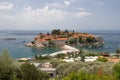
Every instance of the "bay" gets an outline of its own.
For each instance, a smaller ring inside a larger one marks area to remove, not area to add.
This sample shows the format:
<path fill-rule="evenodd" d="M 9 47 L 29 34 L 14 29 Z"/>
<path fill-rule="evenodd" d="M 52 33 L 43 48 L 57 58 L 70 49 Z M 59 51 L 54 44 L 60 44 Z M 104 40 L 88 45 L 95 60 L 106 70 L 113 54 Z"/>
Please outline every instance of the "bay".
<path fill-rule="evenodd" d="M 62 50 L 59 48 L 52 48 L 54 47 L 48 48 L 33 48 L 27 47 L 24 45 L 28 42 L 32 41 L 37 34 L 42 32 L 43 33 L 51 32 L 48 30 L 44 31 L 46 30 L 33 31 L 21 30 L 0 30 L 0 51 L 3 51 L 4 49 L 8 49 L 9 53 L 12 58 L 30 57 L 32 57 L 38 54 L 48 54 L 58 51 Z M 120 48 L 120 31 L 118 30 L 79 30 L 79 32 L 86 32 L 94 34 L 98 36 L 104 37 L 103 38 L 105 43 L 103 47 L 99 48 L 89 48 L 89 50 L 101 51 L 114 53 L 117 48 Z M 5 40 L 5 38 L 16 38 L 16 40 Z M 24 42 L 25 40 L 25 44 Z"/>

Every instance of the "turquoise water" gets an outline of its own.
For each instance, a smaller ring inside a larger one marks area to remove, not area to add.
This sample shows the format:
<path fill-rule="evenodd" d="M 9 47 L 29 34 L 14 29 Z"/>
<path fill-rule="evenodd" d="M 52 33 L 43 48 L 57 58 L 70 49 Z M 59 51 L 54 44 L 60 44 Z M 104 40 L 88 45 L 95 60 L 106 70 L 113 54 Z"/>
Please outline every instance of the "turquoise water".
<path fill-rule="evenodd" d="M 12 31 L 13 30 L 9 31 L 4 31 L 6 30 L 2 31 L 1 29 L 0 34 L 0 51 L 3 51 L 4 49 L 8 49 L 9 52 L 11 57 L 15 58 L 28 57 L 32 57 L 36 55 L 37 54 L 48 54 L 58 51 L 62 50 L 58 48 L 33 48 L 23 46 L 27 43 L 27 42 L 32 41 L 37 34 L 41 32 L 45 33 L 50 31 L 14 31 L 16 30 Z M 105 43 L 103 47 L 101 48 L 91 49 L 90 47 L 90 50 L 104 51 L 111 52 L 115 52 L 115 49 L 120 47 L 120 31 L 100 31 L 94 30 L 96 31 L 81 31 L 83 32 L 87 32 L 95 34 L 104 38 Z M 7 38 L 9 37 L 16 38 L 16 40 L 6 40 L 3 38 Z M 25 41 L 25 43 L 22 42 Z"/>
<path fill-rule="evenodd" d="M 104 40 L 105 44 L 104 43 L 103 47 L 99 48 L 86 48 L 89 50 L 95 51 L 99 51 L 106 52 L 115 53 L 116 49 L 119 48 L 120 48 L 120 30 L 85 30 L 87 31 L 83 31 L 81 32 L 86 32 L 97 35 L 97 36 L 101 36 Z"/>
<path fill-rule="evenodd" d="M 37 54 L 48 54 L 58 51 L 62 50 L 58 48 L 32 48 L 24 46 L 25 44 L 33 40 L 36 35 L 40 32 L 44 32 L 43 33 L 46 31 L 0 31 L 0 37 L 1 35 L 0 40 L 0 45 L 1 43 L 0 47 L 0 51 L 3 51 L 4 49 L 8 49 L 9 52 L 11 57 L 15 58 L 28 57 L 32 57 L 36 55 Z M 9 37 L 16 38 L 16 40 L 6 40 L 3 38 L 11 38 Z M 25 43 L 22 42 L 25 41 Z"/>

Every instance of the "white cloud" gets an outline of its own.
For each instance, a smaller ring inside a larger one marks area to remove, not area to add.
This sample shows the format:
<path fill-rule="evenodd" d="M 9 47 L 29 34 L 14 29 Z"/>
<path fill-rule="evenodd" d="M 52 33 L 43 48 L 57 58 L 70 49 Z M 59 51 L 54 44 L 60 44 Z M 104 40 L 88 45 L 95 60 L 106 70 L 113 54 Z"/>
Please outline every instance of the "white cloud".
<path fill-rule="evenodd" d="M 67 6 L 71 4 L 71 1 L 64 1 L 64 5 Z"/>
<path fill-rule="evenodd" d="M 93 13 L 82 11 L 84 12 L 78 12 L 73 16 L 78 17 L 88 16 L 92 14 Z"/>
<path fill-rule="evenodd" d="M 44 6 L 43 8 L 39 8 L 33 9 L 31 6 L 27 6 L 29 7 L 24 8 L 19 12 L 18 13 L 13 15 L 9 14 L 4 14 L 0 15 L 0 22 L 1 22 L 0 26 L 8 26 L 9 28 L 9 25 L 15 27 L 17 26 L 17 29 L 24 29 L 25 26 L 27 26 L 26 29 L 28 29 L 30 27 L 31 30 L 31 27 L 35 29 L 36 29 L 42 26 L 60 26 L 64 24 L 71 23 L 73 25 L 71 22 L 75 22 L 73 21 L 76 20 L 81 17 L 91 15 L 91 13 L 85 12 L 77 12 L 77 13 L 65 11 L 63 10 L 52 8 L 47 7 L 49 6 Z M 48 27 L 49 29 L 51 28 L 49 27 Z M 7 25 L 6 23 L 7 21 Z"/>
<path fill-rule="evenodd" d="M 84 11 L 86 9 L 82 8 L 77 8 L 81 11 Z"/>
<path fill-rule="evenodd" d="M 60 3 L 47 3 L 44 5 L 54 8 L 59 8 L 64 7 L 64 5 Z"/>
<path fill-rule="evenodd" d="M 19 14 L 9 15 L 11 14 L 6 15 L 8 14 L 0 15 L 0 20 L 1 24 L 0 25 L 5 26 L 7 25 L 8 27 L 8 25 L 13 26 L 21 27 L 22 26 L 30 26 L 28 27 L 36 25 L 38 26 L 39 24 L 40 26 L 43 25 L 45 26 L 46 24 L 46 26 L 54 24 L 58 24 L 57 23 L 62 21 L 65 20 L 67 15 L 69 15 L 69 13 L 65 11 L 59 10 L 52 8 L 54 9 L 49 9 L 49 7 L 47 6 L 43 6 L 45 7 L 38 9 L 40 8 L 36 9 L 32 9 L 30 5 L 29 7 L 25 8 L 21 11 L 20 10 Z M 7 24 L 6 23 L 7 21 Z"/>
<path fill-rule="evenodd" d="M 3 2 L 1 3 L 0 4 L 0 10 L 11 10 L 13 8 L 14 4 L 12 3 Z"/>
<path fill-rule="evenodd" d="M 81 11 L 74 13 L 75 12 L 70 12 L 66 11 L 53 8 L 51 9 L 47 6 L 42 7 L 44 8 L 38 9 L 40 8 L 36 9 L 32 9 L 30 5 L 29 7 L 25 8 L 24 9 L 19 15 L 16 16 L 21 16 L 19 17 L 29 19 L 29 22 L 31 20 L 33 22 L 41 22 L 39 23 L 43 22 L 41 23 L 48 22 L 61 21 L 65 20 L 69 17 L 82 17 L 91 15 L 92 13 L 85 11 Z M 85 8 L 81 8 L 82 10 Z"/>
<path fill-rule="evenodd" d="M 31 6 L 26 7 L 28 8 L 22 8 L 26 11 L 31 11 L 32 10 Z"/>
<path fill-rule="evenodd" d="M 69 6 L 70 5 L 72 1 L 62 1 L 64 2 L 59 2 L 47 3 L 44 5 L 51 7 L 51 8 L 55 8 L 64 9 L 66 7 L 64 6 Z"/>
<path fill-rule="evenodd" d="M 68 13 L 64 11 L 55 9 L 56 8 L 51 9 L 50 10 L 48 6 L 45 6 L 41 9 L 33 9 L 29 6 L 30 7 L 24 8 L 24 9 L 19 16 L 26 18 L 28 18 L 36 21 L 35 18 L 36 20 L 37 18 L 37 22 L 49 22 L 57 20 L 61 20 L 65 18 Z"/>

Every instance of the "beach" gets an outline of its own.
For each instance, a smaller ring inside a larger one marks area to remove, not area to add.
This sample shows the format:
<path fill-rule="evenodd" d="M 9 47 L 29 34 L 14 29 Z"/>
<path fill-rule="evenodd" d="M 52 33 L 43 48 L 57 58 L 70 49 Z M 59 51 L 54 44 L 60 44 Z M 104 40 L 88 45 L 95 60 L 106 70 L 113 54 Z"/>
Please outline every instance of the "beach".
<path fill-rule="evenodd" d="M 62 47 L 64 50 L 53 53 L 49 54 L 49 56 L 56 56 L 58 54 L 66 54 L 72 52 L 78 52 L 79 50 L 75 48 L 68 45 L 65 45 Z"/>

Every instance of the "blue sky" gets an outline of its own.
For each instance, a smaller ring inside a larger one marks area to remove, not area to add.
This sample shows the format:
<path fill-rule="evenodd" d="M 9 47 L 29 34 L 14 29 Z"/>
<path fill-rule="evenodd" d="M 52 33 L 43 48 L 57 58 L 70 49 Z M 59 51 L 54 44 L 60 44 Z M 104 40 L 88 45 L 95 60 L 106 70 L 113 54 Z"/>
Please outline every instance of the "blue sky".
<path fill-rule="evenodd" d="M 0 0 L 0 30 L 41 30 L 45 30 L 58 29 L 81 30 L 120 30 L 120 4 L 120 0 Z"/>

